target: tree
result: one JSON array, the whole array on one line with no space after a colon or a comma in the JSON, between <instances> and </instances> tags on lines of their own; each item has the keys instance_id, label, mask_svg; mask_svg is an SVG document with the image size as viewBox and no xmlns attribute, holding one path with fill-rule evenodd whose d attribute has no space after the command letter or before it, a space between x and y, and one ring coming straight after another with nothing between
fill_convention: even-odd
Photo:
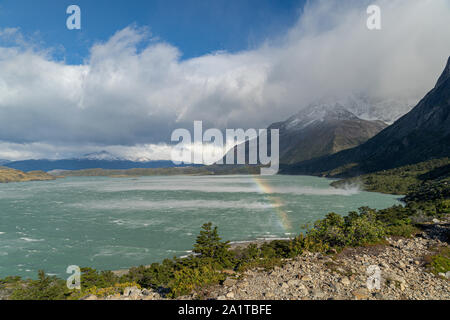
<instances>
[{"instance_id":1,"label":"tree","mask_svg":"<svg viewBox=\"0 0 450 320\"><path fill-rule=\"evenodd\" d=\"M223 267L230 265L230 261L231 253L227 250L230 248L229 241L223 242L219 236L218 231L216 225L213 229L212 223L210 222L203 225L199 235L197 237L193 252L199 254L201 258L209 258L214 260L220 263Z\"/></svg>"}]
</instances>

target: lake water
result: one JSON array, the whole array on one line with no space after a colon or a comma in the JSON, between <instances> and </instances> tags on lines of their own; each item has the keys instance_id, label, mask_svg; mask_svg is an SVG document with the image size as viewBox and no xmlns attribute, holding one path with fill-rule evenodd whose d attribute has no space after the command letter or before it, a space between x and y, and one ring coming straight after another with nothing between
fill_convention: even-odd
<instances>
[{"instance_id":1,"label":"lake water","mask_svg":"<svg viewBox=\"0 0 450 320\"><path fill-rule=\"evenodd\" d=\"M17 275L35 278L38 269L64 277L67 266L76 265L113 270L160 261L164 259L188 254L203 223L212 222L217 225L222 238L233 241L242 241L260 238L286 238L300 232L303 225L321 218L331 211L343 214L363 206L368 206L381 209L398 203L398 196L361 192L356 189L335 189L329 186L330 180L322 178L299 176L273 176L269 177L237 176L204 176L198 177L177 176L171 177L113 178L88 177L59 179L54 181L4 184L0 184L0 276Z\"/></svg>"}]
</instances>

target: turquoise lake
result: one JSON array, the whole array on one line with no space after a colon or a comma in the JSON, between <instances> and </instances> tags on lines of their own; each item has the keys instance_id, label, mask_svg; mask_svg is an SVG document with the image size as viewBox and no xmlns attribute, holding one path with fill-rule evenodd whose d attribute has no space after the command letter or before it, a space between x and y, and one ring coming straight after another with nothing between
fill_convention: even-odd
<instances>
[{"instance_id":1,"label":"turquoise lake","mask_svg":"<svg viewBox=\"0 0 450 320\"><path fill-rule=\"evenodd\" d=\"M238 176L173 176L168 177L116 178L85 177L60 179L54 181L0 184L0 277L15 275L34 278L40 268L50 274L66 277L66 268L70 265L87 266L99 269L115 270L161 261L165 258L188 255L203 222L212 222L219 227L219 232L224 239L232 241L243 241L261 238L287 238L299 233L303 225L314 222L332 211L341 214L365 206L382 209L399 203L398 196L361 192L357 188L335 189L329 186L330 179L302 176L272 176L268 177Z\"/></svg>"}]
</instances>

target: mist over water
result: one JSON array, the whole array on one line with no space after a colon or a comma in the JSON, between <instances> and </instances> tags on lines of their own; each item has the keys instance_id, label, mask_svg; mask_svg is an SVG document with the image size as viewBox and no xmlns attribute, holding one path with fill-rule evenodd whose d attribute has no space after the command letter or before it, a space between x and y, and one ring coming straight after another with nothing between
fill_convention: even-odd
<instances>
[{"instance_id":1,"label":"mist over water","mask_svg":"<svg viewBox=\"0 0 450 320\"><path fill-rule=\"evenodd\" d=\"M186 255L191 249L202 224L210 221L219 226L219 230L224 239L234 241L245 241L260 238L284 238L300 232L301 226L321 218L331 211L343 214L363 206L385 208L399 202L396 196L362 192L356 187L336 189L329 186L330 181L322 178L298 176L275 176L271 177L231 176L197 177L178 176L170 177L116 178L95 177L69 178L46 182L0 184L0 277L11 275L34 277L39 269L64 277L67 266L75 265L114 270L137 265L148 264L167 258Z\"/></svg>"}]
</instances>

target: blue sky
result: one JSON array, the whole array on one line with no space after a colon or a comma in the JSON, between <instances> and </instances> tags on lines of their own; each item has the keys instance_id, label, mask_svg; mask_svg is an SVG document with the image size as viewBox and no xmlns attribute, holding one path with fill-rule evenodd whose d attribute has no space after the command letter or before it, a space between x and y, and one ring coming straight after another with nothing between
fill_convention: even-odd
<instances>
[{"instance_id":1,"label":"blue sky","mask_svg":"<svg viewBox=\"0 0 450 320\"><path fill-rule=\"evenodd\" d=\"M0 0L0 159L68 158L102 150L131 159L169 159L171 133L178 128L192 129L194 121L203 121L204 129L266 128L272 123L285 120L307 107L320 105L323 101L343 101L360 117L392 121L406 112L434 85L450 53L449 30L450 4L447 0L309 0L204 0ZM67 7L72 4L80 5L82 13L82 31L66 30ZM367 5L375 3L381 7L382 29L377 32L367 29ZM151 38L143 28L152 31Z\"/></svg>"},{"instance_id":2,"label":"blue sky","mask_svg":"<svg viewBox=\"0 0 450 320\"><path fill-rule=\"evenodd\" d=\"M4 0L0 4L0 28L18 28L27 39L38 43L42 46L53 48L53 56L59 60L63 59L70 64L80 64L89 55L89 49L94 43L107 40L117 31L133 24L150 28L153 36L180 49L183 59L199 56L212 52L222 50L233 52L254 48L261 44L264 40L286 32L298 19L305 1L303 0L147 0ZM82 13L82 31L70 31L65 27L67 18L66 9L71 3L80 6Z\"/></svg>"}]
</instances>

